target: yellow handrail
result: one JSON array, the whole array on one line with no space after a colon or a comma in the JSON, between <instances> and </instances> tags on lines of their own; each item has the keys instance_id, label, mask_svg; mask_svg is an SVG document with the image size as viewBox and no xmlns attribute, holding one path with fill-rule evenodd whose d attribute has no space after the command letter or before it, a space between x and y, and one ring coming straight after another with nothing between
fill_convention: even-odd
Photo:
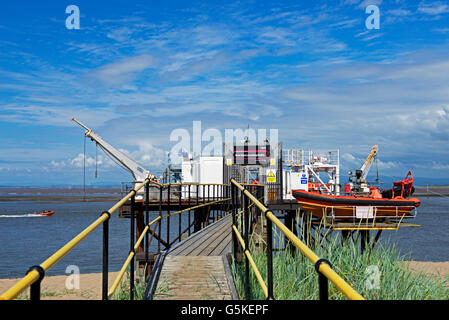
<instances>
[{"instance_id":1,"label":"yellow handrail","mask_svg":"<svg viewBox=\"0 0 449 320\"><path fill-rule=\"evenodd\" d=\"M299 250L314 264L319 260L319 257L293 234L273 213L273 212L266 207L260 202L248 191L240 184L232 178L231 183L235 185L239 189L263 212L266 214L267 219L270 219ZM348 298L352 300L364 300L364 298L357 292L343 279L326 263L321 263L319 267L318 271L324 275Z\"/></svg>"},{"instance_id":2,"label":"yellow handrail","mask_svg":"<svg viewBox=\"0 0 449 320\"><path fill-rule=\"evenodd\" d=\"M95 229L105 221L109 219L109 215L116 211L119 208L129 199L133 196L147 183L156 183L148 178L143 182L136 185L134 190L131 191L123 198L107 211L101 214L101 216L85 229L65 245L46 260L39 265L45 270L46 272L66 255ZM22 279L0 296L0 300L10 300L15 298L27 288L39 279L39 272L36 270L32 270Z\"/></svg>"},{"instance_id":3,"label":"yellow handrail","mask_svg":"<svg viewBox=\"0 0 449 320\"><path fill-rule=\"evenodd\" d=\"M139 246L145 235L148 231L150 226L161 219L161 218L165 218L174 215L191 210L205 206L220 202L230 200L230 198L223 199L191 207L181 210L175 212L164 216L160 216L155 219L147 225L141 234L134 247L134 251L131 251L128 256L118 275L115 280L108 293L108 297L112 296L121 281L126 270L131 261L135 255L135 251Z\"/></svg>"}]
</instances>

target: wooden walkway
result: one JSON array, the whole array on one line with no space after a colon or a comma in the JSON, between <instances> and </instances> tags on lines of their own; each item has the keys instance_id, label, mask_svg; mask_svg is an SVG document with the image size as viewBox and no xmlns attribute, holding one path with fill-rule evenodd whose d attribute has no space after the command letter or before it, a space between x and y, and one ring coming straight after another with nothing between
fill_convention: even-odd
<instances>
[{"instance_id":1,"label":"wooden walkway","mask_svg":"<svg viewBox=\"0 0 449 320\"><path fill-rule=\"evenodd\" d=\"M175 246L168 253L164 260L153 299L158 300L230 300L236 297L235 289L229 266L225 255L231 250L231 216L229 215L199 231Z\"/></svg>"}]
</instances>

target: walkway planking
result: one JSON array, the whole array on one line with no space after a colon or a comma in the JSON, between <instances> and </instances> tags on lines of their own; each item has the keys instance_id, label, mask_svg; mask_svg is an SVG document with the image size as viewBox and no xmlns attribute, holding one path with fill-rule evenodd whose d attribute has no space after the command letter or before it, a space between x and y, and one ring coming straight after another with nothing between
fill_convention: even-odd
<instances>
[{"instance_id":1,"label":"walkway planking","mask_svg":"<svg viewBox=\"0 0 449 320\"><path fill-rule=\"evenodd\" d=\"M235 294L235 290L230 272L224 255L231 250L231 216L229 215L199 231L170 249L163 263L156 290L153 299L158 300L231 300Z\"/></svg>"}]
</instances>

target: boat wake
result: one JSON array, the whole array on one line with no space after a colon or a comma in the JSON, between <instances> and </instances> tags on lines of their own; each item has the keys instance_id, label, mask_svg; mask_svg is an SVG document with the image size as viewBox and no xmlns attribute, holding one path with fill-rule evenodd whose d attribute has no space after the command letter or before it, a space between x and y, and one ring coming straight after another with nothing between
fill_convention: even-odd
<instances>
[{"instance_id":1,"label":"boat wake","mask_svg":"<svg viewBox=\"0 0 449 320\"><path fill-rule=\"evenodd\" d=\"M23 214L19 215L0 215L0 218L16 218L33 217L43 217L43 215L31 214Z\"/></svg>"}]
</instances>

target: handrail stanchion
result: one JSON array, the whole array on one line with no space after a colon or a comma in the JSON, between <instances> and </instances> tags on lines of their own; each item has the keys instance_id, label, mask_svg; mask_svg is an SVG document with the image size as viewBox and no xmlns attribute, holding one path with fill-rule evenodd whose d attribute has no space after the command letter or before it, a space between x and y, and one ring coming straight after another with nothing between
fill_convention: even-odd
<instances>
[{"instance_id":1,"label":"handrail stanchion","mask_svg":"<svg viewBox=\"0 0 449 320\"><path fill-rule=\"evenodd\" d=\"M131 208L130 239L130 253L135 251L134 250L134 244L135 234L134 236L135 230L135 192L134 194L131 198ZM130 300L134 300L134 257L133 257L130 263Z\"/></svg>"},{"instance_id":2,"label":"handrail stanchion","mask_svg":"<svg viewBox=\"0 0 449 320\"><path fill-rule=\"evenodd\" d=\"M161 244L162 222L162 210L163 192L163 188L161 185L160 189L159 204L159 216L161 219L158 225L158 253L162 252L161 251Z\"/></svg>"},{"instance_id":3,"label":"handrail stanchion","mask_svg":"<svg viewBox=\"0 0 449 320\"><path fill-rule=\"evenodd\" d=\"M232 183L231 186L231 191L232 211L232 225L235 226L236 226L237 221L236 216L236 209L237 211L236 204L236 188ZM233 232L232 231L232 235L233 251L234 261L237 261L237 255L238 245L235 233Z\"/></svg>"},{"instance_id":4,"label":"handrail stanchion","mask_svg":"<svg viewBox=\"0 0 449 320\"><path fill-rule=\"evenodd\" d=\"M331 267L331 265L329 261L325 259L319 259L315 264L315 269L318 274L319 293L319 297L320 301L327 301L328 299L328 280L326 276L319 271L320 267L320 266L323 262Z\"/></svg>"},{"instance_id":5,"label":"handrail stanchion","mask_svg":"<svg viewBox=\"0 0 449 320\"><path fill-rule=\"evenodd\" d=\"M245 198L243 193L242 192L243 201L242 201L244 208L244 235L245 247L248 251L249 249L249 218L248 205L248 201L246 197ZM245 257L245 286L246 300L250 300L250 288L249 269L249 260L246 254Z\"/></svg>"},{"instance_id":6,"label":"handrail stanchion","mask_svg":"<svg viewBox=\"0 0 449 320\"><path fill-rule=\"evenodd\" d=\"M191 210L189 210L188 213L188 226L189 224L188 232L188 236L192 235L191 234ZM188 187L188 204L190 208L191 206L191 184L189 184Z\"/></svg>"},{"instance_id":7,"label":"handrail stanchion","mask_svg":"<svg viewBox=\"0 0 449 320\"><path fill-rule=\"evenodd\" d=\"M207 211L206 217L207 219L205 223L205 225L206 227L209 223L210 216L211 210L210 210L211 208L210 207L205 209L207 209L206 213ZM210 201L210 184L208 184L207 187L207 203L211 202Z\"/></svg>"},{"instance_id":8,"label":"handrail stanchion","mask_svg":"<svg viewBox=\"0 0 449 320\"><path fill-rule=\"evenodd\" d=\"M199 211L197 208L194 213L194 218L195 222L194 227L194 232L197 232L199 229L198 223L199 215ZM199 203L199 184L197 184L196 187L196 204L198 207Z\"/></svg>"},{"instance_id":9,"label":"handrail stanchion","mask_svg":"<svg viewBox=\"0 0 449 320\"><path fill-rule=\"evenodd\" d=\"M273 263L272 256L273 244L272 225L272 221L266 217L266 212L264 212L264 215L267 222L267 275L268 299L272 299L274 298L273 287Z\"/></svg>"},{"instance_id":10,"label":"handrail stanchion","mask_svg":"<svg viewBox=\"0 0 449 320\"><path fill-rule=\"evenodd\" d=\"M171 213L170 207L170 203L171 197L170 193L171 185L169 182L168 186L167 199L167 210L166 210L168 214L167 216L166 241L168 245L168 249L167 247L168 250L170 246L170 211Z\"/></svg>"},{"instance_id":11,"label":"handrail stanchion","mask_svg":"<svg viewBox=\"0 0 449 320\"><path fill-rule=\"evenodd\" d=\"M27 272L26 274L34 270L38 272L39 276L38 280L31 284L30 289L30 300L33 301L38 301L40 300L41 288L41 282L45 276L45 270L39 265L35 265L37 266L32 266Z\"/></svg>"},{"instance_id":12,"label":"handrail stanchion","mask_svg":"<svg viewBox=\"0 0 449 320\"><path fill-rule=\"evenodd\" d=\"M182 214L179 214L178 217L178 232L179 242L181 242L182 224ZM182 192L181 194L182 188L182 186L180 186L179 193L179 201L178 208L180 212L181 210L181 200Z\"/></svg>"},{"instance_id":13,"label":"handrail stanchion","mask_svg":"<svg viewBox=\"0 0 449 320\"><path fill-rule=\"evenodd\" d=\"M150 202L149 195L149 181L145 186L145 196L146 200L145 203L145 226L148 226L149 220L149 200ZM145 273L144 277L146 280L147 275L147 271L149 264L149 254L148 235L149 237L148 231L145 236Z\"/></svg>"},{"instance_id":14,"label":"handrail stanchion","mask_svg":"<svg viewBox=\"0 0 449 320\"><path fill-rule=\"evenodd\" d=\"M102 300L108 300L108 294L107 296L108 290L108 259L109 237L109 226L110 214L107 210L101 214L107 214L108 218L103 222L103 256L102 277Z\"/></svg>"}]
</instances>

